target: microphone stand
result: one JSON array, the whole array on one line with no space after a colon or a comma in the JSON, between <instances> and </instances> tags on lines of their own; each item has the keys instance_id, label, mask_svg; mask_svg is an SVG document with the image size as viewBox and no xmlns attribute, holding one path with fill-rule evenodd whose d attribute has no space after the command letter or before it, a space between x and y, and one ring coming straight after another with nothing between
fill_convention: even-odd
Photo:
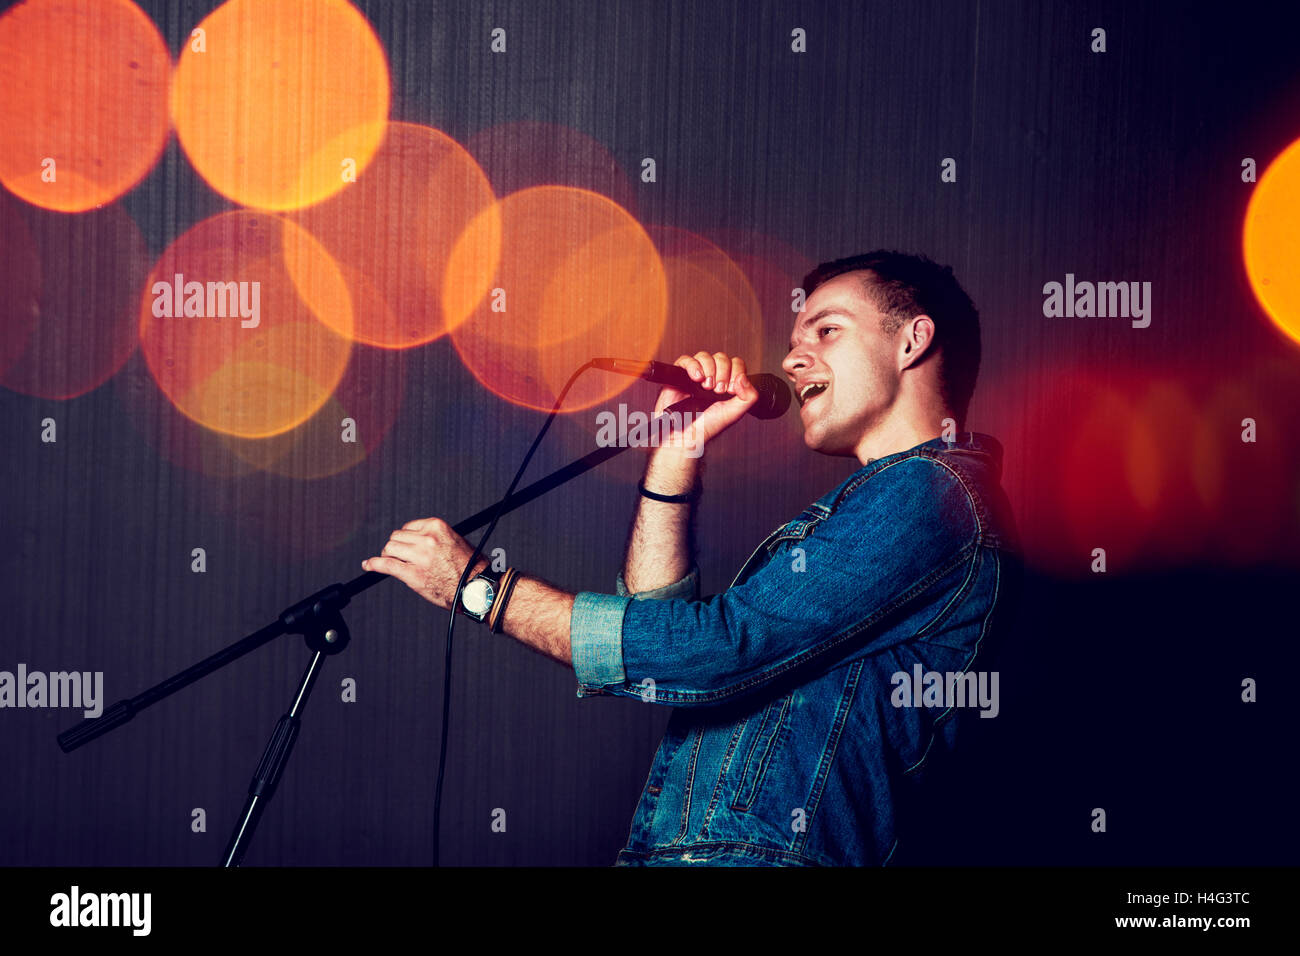
<instances>
[{"instance_id":1,"label":"microphone stand","mask_svg":"<svg viewBox=\"0 0 1300 956\"><path fill-rule=\"evenodd\" d=\"M240 819L233 831L222 858L222 867L240 866L257 825L282 776L301 728L301 714L326 657L343 652L350 640L350 632L341 612L354 597L391 576L368 571L345 583L334 583L284 610L268 625L133 697L115 702L99 718L87 718L57 736L59 745L66 754L130 721L137 713L285 634L302 634L312 655L293 697L289 710L279 718L253 775ZM627 450L627 446L610 446L597 449L452 526L461 537L488 523L496 513L507 514ZM671 413L695 412L703 406L694 395L667 408L654 422Z\"/></svg>"}]
</instances>

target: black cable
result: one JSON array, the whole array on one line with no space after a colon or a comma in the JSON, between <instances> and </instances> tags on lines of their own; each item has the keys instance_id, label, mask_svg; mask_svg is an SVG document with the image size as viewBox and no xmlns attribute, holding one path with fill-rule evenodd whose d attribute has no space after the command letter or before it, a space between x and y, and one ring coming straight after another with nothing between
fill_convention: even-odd
<instances>
[{"instance_id":1,"label":"black cable","mask_svg":"<svg viewBox=\"0 0 1300 956\"><path fill-rule=\"evenodd\" d=\"M554 406L523 459L505 495L500 499L489 523L461 574L451 605L446 640L445 656L442 727L434 805L433 828L434 867L440 866L440 815L448 737L453 635L463 588L467 583L471 572L481 555L502 514L502 505L513 494L529 463L560 409L568 392L580 375L594 366L594 362L587 362L573 373L559 393Z\"/></svg>"}]
</instances>

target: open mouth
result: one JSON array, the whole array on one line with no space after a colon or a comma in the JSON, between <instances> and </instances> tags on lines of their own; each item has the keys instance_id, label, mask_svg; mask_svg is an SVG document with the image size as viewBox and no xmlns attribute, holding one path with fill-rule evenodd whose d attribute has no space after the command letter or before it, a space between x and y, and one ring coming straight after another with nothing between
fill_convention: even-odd
<instances>
[{"instance_id":1,"label":"open mouth","mask_svg":"<svg viewBox=\"0 0 1300 956\"><path fill-rule=\"evenodd\" d=\"M824 382L806 383L799 391L798 396L799 404L802 407L829 388L829 384Z\"/></svg>"}]
</instances>

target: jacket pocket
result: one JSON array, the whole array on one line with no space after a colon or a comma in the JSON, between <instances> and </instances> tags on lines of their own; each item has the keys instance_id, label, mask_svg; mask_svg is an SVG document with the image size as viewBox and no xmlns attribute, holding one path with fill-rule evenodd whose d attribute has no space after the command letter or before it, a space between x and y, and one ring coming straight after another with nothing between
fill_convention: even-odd
<instances>
[{"instance_id":1,"label":"jacket pocket","mask_svg":"<svg viewBox=\"0 0 1300 956\"><path fill-rule=\"evenodd\" d=\"M735 810L745 812L749 810L760 792L766 771L786 724L791 698L789 693L768 703L756 733L749 745L745 762L731 807Z\"/></svg>"},{"instance_id":2,"label":"jacket pocket","mask_svg":"<svg viewBox=\"0 0 1300 956\"><path fill-rule=\"evenodd\" d=\"M754 550L733 579L729 587L734 587L742 583L755 570L771 558L774 547L784 540L799 541L807 537L815 526L825 519L830 513L823 507L816 504L806 509L795 519L781 525L771 532Z\"/></svg>"}]
</instances>

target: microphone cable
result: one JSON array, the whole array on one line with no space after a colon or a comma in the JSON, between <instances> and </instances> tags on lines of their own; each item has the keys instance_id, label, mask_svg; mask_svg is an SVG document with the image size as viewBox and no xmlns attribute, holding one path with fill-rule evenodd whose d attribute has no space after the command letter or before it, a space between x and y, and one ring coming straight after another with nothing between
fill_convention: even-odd
<instances>
[{"instance_id":1,"label":"microphone cable","mask_svg":"<svg viewBox=\"0 0 1300 956\"><path fill-rule=\"evenodd\" d=\"M594 362L589 361L574 372L560 391L553 407L524 457L504 496L499 500L489 523L461 574L451 605L446 637L442 723L433 815L433 854L435 867L440 866L440 828L441 806L448 739L453 637L463 590L502 514L502 507L514 492L528 465L561 408L568 393L581 374L594 367Z\"/></svg>"}]
</instances>

